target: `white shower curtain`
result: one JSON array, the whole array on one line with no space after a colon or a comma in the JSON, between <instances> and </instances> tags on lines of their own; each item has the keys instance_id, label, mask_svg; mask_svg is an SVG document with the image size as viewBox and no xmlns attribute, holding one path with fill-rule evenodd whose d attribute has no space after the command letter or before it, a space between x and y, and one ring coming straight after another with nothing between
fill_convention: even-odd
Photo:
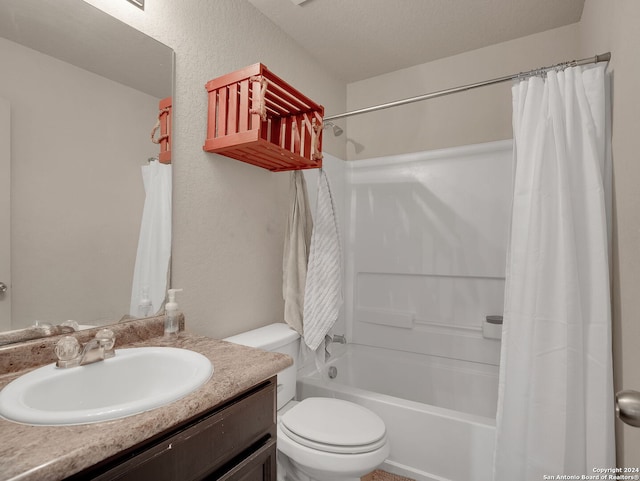
<instances>
[{"instance_id":1,"label":"white shower curtain","mask_svg":"<svg viewBox=\"0 0 640 481\"><path fill-rule=\"evenodd\" d=\"M575 67L522 81L513 86L514 185L510 242L507 259L504 323L501 357L494 481L540 481L544 476L593 474L593 468L615 468L609 267L608 262L607 197L610 193L605 134L605 64L588 67Z\"/></svg>"},{"instance_id":2,"label":"white shower curtain","mask_svg":"<svg viewBox=\"0 0 640 481\"><path fill-rule=\"evenodd\" d=\"M163 164L157 161L153 161L146 165L142 166L142 175L146 195L140 231L133 279L130 309L130 315L137 317L139 313L139 305L144 296L142 291L146 290L152 305L150 315L156 314L161 308L165 299L168 282L171 248L171 221L172 169L170 164Z\"/></svg>"}]
</instances>

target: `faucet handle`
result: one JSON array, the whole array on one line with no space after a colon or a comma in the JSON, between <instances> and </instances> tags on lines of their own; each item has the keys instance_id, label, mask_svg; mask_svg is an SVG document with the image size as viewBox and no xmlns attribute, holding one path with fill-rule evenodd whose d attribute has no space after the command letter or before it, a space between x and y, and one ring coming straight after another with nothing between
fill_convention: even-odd
<instances>
[{"instance_id":1,"label":"faucet handle","mask_svg":"<svg viewBox=\"0 0 640 481\"><path fill-rule=\"evenodd\" d=\"M78 341L75 337L71 336L65 336L58 341L54 349L56 355L60 361L69 361L77 357L80 352L80 345Z\"/></svg>"},{"instance_id":2,"label":"faucet handle","mask_svg":"<svg viewBox=\"0 0 640 481\"><path fill-rule=\"evenodd\" d=\"M109 351L112 350L115 344L115 335L112 330L107 328L103 328L98 331L95 336L95 339L99 340L101 344L105 351Z\"/></svg>"}]
</instances>

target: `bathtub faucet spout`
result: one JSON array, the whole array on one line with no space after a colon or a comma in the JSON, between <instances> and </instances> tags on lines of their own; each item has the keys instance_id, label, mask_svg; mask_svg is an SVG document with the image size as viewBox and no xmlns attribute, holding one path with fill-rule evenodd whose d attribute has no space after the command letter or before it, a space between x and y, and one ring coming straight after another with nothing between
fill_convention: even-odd
<instances>
[{"instance_id":1,"label":"bathtub faucet spout","mask_svg":"<svg viewBox=\"0 0 640 481\"><path fill-rule=\"evenodd\" d=\"M346 335L342 335L336 334L332 336L332 342L335 343L346 344L347 342L345 336Z\"/></svg>"}]
</instances>

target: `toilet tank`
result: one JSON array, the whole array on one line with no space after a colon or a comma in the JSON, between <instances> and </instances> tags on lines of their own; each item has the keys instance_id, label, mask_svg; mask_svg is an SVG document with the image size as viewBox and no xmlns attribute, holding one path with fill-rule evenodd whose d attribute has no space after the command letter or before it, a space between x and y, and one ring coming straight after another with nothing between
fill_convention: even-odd
<instances>
[{"instance_id":1,"label":"toilet tank","mask_svg":"<svg viewBox=\"0 0 640 481\"><path fill-rule=\"evenodd\" d=\"M295 397L296 387L296 380L298 361L300 338L298 333L283 323L276 323L245 332L223 339L226 341L238 344L261 349L273 352L278 352L286 354L293 358L294 364L282 371L277 376L277 408L278 410Z\"/></svg>"}]
</instances>

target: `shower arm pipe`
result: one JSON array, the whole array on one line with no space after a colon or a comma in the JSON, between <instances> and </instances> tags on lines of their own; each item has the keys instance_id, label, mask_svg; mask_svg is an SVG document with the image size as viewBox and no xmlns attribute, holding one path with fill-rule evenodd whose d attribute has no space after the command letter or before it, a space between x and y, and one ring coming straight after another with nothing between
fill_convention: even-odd
<instances>
[{"instance_id":1,"label":"shower arm pipe","mask_svg":"<svg viewBox=\"0 0 640 481\"><path fill-rule=\"evenodd\" d=\"M490 85L496 84L543 73L553 69L591 64L610 60L612 54L608 51L607 53L596 55L592 57L562 63L552 66L540 68L512 75L501 77L466 85L421 95L413 97L355 110L339 114L323 117L325 122L386 109L412 103L431 99Z\"/></svg>"}]
</instances>

